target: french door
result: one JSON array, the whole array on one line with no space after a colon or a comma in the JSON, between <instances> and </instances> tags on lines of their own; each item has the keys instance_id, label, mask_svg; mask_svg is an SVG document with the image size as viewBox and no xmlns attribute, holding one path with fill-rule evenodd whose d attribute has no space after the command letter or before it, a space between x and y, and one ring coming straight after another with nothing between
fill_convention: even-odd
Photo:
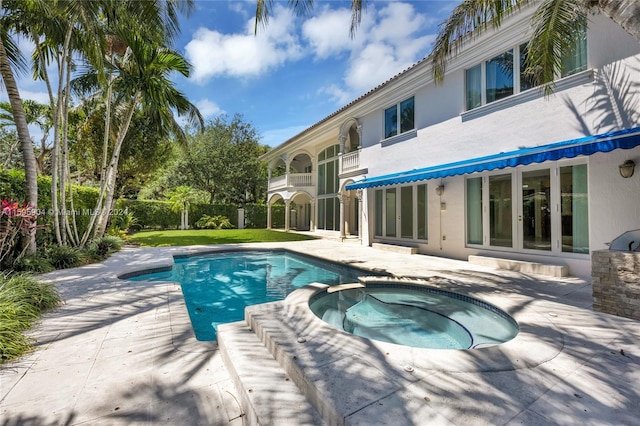
<instances>
[{"instance_id":1,"label":"french door","mask_svg":"<svg viewBox=\"0 0 640 426\"><path fill-rule=\"evenodd\" d=\"M466 186L467 221L467 244L522 251L589 254L588 199L587 164L570 163L562 166L555 165L548 167L531 167L477 177L468 178Z\"/></svg>"}]
</instances>

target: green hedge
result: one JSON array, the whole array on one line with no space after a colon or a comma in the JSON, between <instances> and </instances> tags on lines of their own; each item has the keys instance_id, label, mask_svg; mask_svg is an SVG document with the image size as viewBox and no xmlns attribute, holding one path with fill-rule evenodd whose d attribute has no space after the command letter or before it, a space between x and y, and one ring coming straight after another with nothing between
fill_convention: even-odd
<instances>
[{"instance_id":1,"label":"green hedge","mask_svg":"<svg viewBox=\"0 0 640 426\"><path fill-rule=\"evenodd\" d=\"M76 185L72 185L74 208L76 221L79 233L83 233L90 220L90 213L95 206L98 195L98 189L90 187ZM38 209L41 213L38 223L43 226L44 231L38 232L38 236L39 242L53 241L53 237L51 227L52 222L51 201L51 177L47 176L38 176ZM24 172L17 170L0 170L0 199L10 199L21 202L26 201L26 195L24 186L25 178ZM66 208L70 208L69 204Z\"/></svg>"},{"instance_id":2,"label":"green hedge","mask_svg":"<svg viewBox=\"0 0 640 426\"><path fill-rule=\"evenodd\" d=\"M157 229L174 229L180 226L180 214L171 210L170 202L150 200L131 200L121 199L116 202L115 213L132 212L139 227ZM76 213L76 220L80 234L84 231L90 219L90 211L94 208L98 195L98 188L73 185L74 209ZM39 232L39 240L52 241L51 226L51 177L41 175L38 179L38 208L45 213L38 223L45 225L45 232ZM233 204L199 204L192 204L189 214L189 223L192 228L203 215L214 216L226 216L235 227L237 227L237 206ZM24 172L13 170L0 170L0 200L5 198L20 201L25 201L24 180ZM245 227L263 229L267 227L267 206L263 204L245 204ZM275 204L271 206L273 228L283 228L285 206L281 204Z\"/></svg>"},{"instance_id":3,"label":"green hedge","mask_svg":"<svg viewBox=\"0 0 640 426\"><path fill-rule=\"evenodd\" d=\"M138 226L145 229L174 229L180 227L180 213L172 210L170 202L151 200L129 200L121 199L116 204L116 210L132 212L137 221ZM237 206L230 204L205 204L195 203L191 205L189 213L189 226L194 227L196 222L204 215L213 216L224 216L228 218L235 228L237 225Z\"/></svg>"}]
</instances>

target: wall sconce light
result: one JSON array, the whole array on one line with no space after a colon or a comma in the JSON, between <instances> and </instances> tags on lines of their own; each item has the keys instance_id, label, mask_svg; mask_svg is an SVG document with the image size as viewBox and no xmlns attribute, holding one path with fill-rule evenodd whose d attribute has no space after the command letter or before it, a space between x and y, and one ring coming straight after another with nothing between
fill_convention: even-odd
<instances>
[{"instance_id":1,"label":"wall sconce light","mask_svg":"<svg viewBox=\"0 0 640 426\"><path fill-rule=\"evenodd\" d=\"M435 188L435 191L438 196L442 196L442 195L444 192L445 187L442 184Z\"/></svg>"},{"instance_id":2,"label":"wall sconce light","mask_svg":"<svg viewBox=\"0 0 640 426\"><path fill-rule=\"evenodd\" d=\"M620 175L624 178L629 178L633 176L635 167L635 162L632 160L626 160L624 163L619 165L619 169Z\"/></svg>"}]
</instances>

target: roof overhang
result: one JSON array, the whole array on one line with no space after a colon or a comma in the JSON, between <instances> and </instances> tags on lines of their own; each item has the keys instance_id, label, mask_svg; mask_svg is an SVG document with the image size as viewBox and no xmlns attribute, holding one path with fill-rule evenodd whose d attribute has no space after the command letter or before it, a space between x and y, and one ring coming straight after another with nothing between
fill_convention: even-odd
<instances>
[{"instance_id":1,"label":"roof overhang","mask_svg":"<svg viewBox=\"0 0 640 426\"><path fill-rule=\"evenodd\" d=\"M581 156L588 156L600 152L608 152L618 149L630 149L640 146L640 127L629 129L592 136L507 152L434 166L364 179L347 185L346 190L353 190L414 182L446 177L520 166Z\"/></svg>"}]
</instances>

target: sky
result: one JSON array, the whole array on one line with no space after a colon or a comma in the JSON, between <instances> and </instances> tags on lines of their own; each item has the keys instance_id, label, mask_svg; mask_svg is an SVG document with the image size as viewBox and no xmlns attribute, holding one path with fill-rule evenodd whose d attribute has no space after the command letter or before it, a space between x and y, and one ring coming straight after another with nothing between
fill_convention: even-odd
<instances>
[{"instance_id":1,"label":"sky","mask_svg":"<svg viewBox=\"0 0 640 426\"><path fill-rule=\"evenodd\" d=\"M350 1L334 0L316 0L312 13L305 17L294 15L283 1L274 1L273 14L265 27L259 27L257 36L254 32L256 0L195 0L195 9L190 16L181 18L181 33L174 47L192 64L190 78L175 75L175 83L200 110L207 121L221 114L233 115L239 113L256 128L263 144L275 146L294 136L428 55L440 24L460 0L385 1L368 0L358 30L352 39L349 34L351 18ZM18 82L22 97L48 103L44 85L23 77ZM27 41L21 41L25 49L29 49ZM6 100L4 92L0 99Z\"/></svg>"}]
</instances>

